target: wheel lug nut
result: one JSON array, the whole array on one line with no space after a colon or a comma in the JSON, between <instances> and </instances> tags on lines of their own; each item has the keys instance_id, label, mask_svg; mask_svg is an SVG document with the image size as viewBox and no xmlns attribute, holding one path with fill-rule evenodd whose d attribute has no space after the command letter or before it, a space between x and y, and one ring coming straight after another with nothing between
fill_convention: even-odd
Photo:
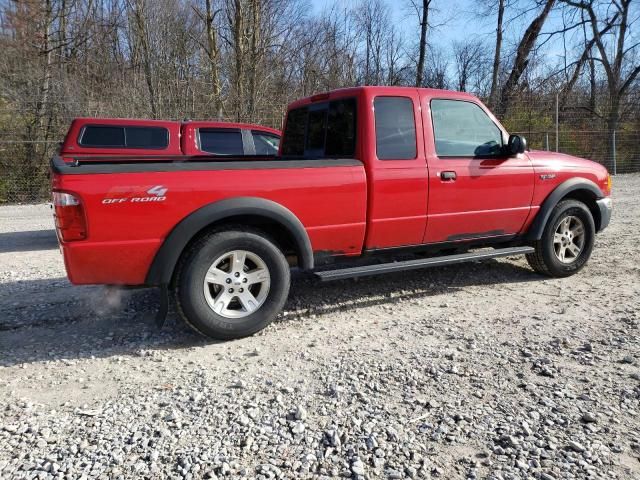
<instances>
[{"instance_id":1,"label":"wheel lug nut","mask_svg":"<svg viewBox=\"0 0 640 480\"><path fill-rule=\"evenodd\" d=\"M240 275L239 271L238 273L237 271L234 275L236 276L234 277L239 277Z\"/></svg>"},{"instance_id":2,"label":"wheel lug nut","mask_svg":"<svg viewBox=\"0 0 640 480\"><path fill-rule=\"evenodd\" d=\"M241 287L239 290L240 293L243 293L244 291L243 287L242 289Z\"/></svg>"},{"instance_id":3,"label":"wheel lug nut","mask_svg":"<svg viewBox=\"0 0 640 480\"><path fill-rule=\"evenodd\" d=\"M242 282L245 283L247 283L247 278L243 278Z\"/></svg>"},{"instance_id":4,"label":"wheel lug nut","mask_svg":"<svg viewBox=\"0 0 640 480\"><path fill-rule=\"evenodd\" d=\"M230 292L228 293L233 293L234 291L233 287L232 289L231 287L228 291Z\"/></svg>"},{"instance_id":5,"label":"wheel lug nut","mask_svg":"<svg viewBox=\"0 0 640 480\"><path fill-rule=\"evenodd\" d=\"M233 281L229 278L227 278L226 281L227 284L229 284Z\"/></svg>"}]
</instances>

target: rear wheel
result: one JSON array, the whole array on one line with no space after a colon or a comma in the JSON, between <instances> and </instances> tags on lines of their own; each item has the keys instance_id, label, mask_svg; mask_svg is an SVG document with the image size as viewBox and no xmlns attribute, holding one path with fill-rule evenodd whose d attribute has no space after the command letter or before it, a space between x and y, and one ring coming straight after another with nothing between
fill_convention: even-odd
<instances>
[{"instance_id":1,"label":"rear wheel","mask_svg":"<svg viewBox=\"0 0 640 480\"><path fill-rule=\"evenodd\" d=\"M566 200L559 203L553 210L540 240L534 242L535 253L527 254L526 258L530 265L536 272L555 277L564 277L572 275L582 269L590 257L593 247L595 236L595 224L591 213L587 207L581 202L573 200Z\"/></svg>"},{"instance_id":2,"label":"rear wheel","mask_svg":"<svg viewBox=\"0 0 640 480\"><path fill-rule=\"evenodd\" d=\"M186 254L178 269L175 293L176 303L183 318L194 329L205 336L226 340L250 335L266 327L275 318L282 308L288 295L290 283L290 273L287 261L277 246L259 231L241 229L237 229L212 233L195 243Z\"/></svg>"}]
</instances>

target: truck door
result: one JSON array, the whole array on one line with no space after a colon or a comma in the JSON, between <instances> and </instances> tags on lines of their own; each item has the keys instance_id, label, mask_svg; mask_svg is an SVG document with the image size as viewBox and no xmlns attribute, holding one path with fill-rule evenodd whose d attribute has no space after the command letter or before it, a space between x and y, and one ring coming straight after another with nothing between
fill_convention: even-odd
<instances>
[{"instance_id":1,"label":"truck door","mask_svg":"<svg viewBox=\"0 0 640 480\"><path fill-rule=\"evenodd\" d=\"M424 150L423 131L420 110L420 99L416 88L393 89L394 95L390 95L388 90L374 88L366 91L364 104L366 109L361 118L367 118L364 143L368 151L367 173L368 185L368 222L365 248L370 250L421 244L426 223L427 183L427 171Z\"/></svg>"},{"instance_id":2,"label":"truck door","mask_svg":"<svg viewBox=\"0 0 640 480\"><path fill-rule=\"evenodd\" d=\"M429 192L427 222L423 243L434 243L514 235L520 231L529 213L534 187L534 173L532 165L526 154L511 156L504 153L503 145L507 142L508 136L491 114L471 97L455 98L442 98L425 96L422 100L423 123L425 127L425 143L429 173Z\"/></svg>"}]
</instances>

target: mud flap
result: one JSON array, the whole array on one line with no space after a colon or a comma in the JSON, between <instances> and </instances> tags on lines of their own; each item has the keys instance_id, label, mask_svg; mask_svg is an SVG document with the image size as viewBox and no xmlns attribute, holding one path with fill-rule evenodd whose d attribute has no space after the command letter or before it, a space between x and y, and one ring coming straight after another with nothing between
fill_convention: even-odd
<instances>
[{"instance_id":1,"label":"mud flap","mask_svg":"<svg viewBox=\"0 0 640 480\"><path fill-rule=\"evenodd\" d=\"M158 328L162 328L165 322L168 313L169 301L169 297L168 286L165 284L161 284L159 288L160 297L159 300L159 308L155 318L155 321Z\"/></svg>"}]
</instances>

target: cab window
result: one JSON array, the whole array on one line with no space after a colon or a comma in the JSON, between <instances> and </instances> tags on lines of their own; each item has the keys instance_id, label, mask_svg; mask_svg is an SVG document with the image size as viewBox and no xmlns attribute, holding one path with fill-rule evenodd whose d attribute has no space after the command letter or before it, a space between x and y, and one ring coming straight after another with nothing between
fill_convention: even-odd
<instances>
[{"instance_id":1,"label":"cab window","mask_svg":"<svg viewBox=\"0 0 640 480\"><path fill-rule=\"evenodd\" d=\"M169 138L168 129L161 127L127 126L112 125L88 125L82 129L78 144L84 147L107 148L132 149L163 149L168 146Z\"/></svg>"},{"instance_id":2,"label":"cab window","mask_svg":"<svg viewBox=\"0 0 640 480\"><path fill-rule=\"evenodd\" d=\"M431 111L434 134L436 153L439 157L476 157L499 156L503 150L502 132L481 107L474 103L466 101L441 99L432 99L431 104Z\"/></svg>"},{"instance_id":3,"label":"cab window","mask_svg":"<svg viewBox=\"0 0 640 480\"><path fill-rule=\"evenodd\" d=\"M239 156L244 155L242 136L240 129L199 129L199 138L200 150L211 154L220 155Z\"/></svg>"},{"instance_id":4,"label":"cab window","mask_svg":"<svg viewBox=\"0 0 640 480\"><path fill-rule=\"evenodd\" d=\"M253 130L252 133L253 138L255 147L256 155L277 155L280 141L280 137L276 135L258 131Z\"/></svg>"},{"instance_id":5,"label":"cab window","mask_svg":"<svg viewBox=\"0 0 640 480\"><path fill-rule=\"evenodd\" d=\"M415 159L417 154L416 139L416 132L413 103L411 99L406 97L377 97L374 101L374 110L376 141L376 151L378 159L382 160Z\"/></svg>"},{"instance_id":6,"label":"cab window","mask_svg":"<svg viewBox=\"0 0 640 480\"><path fill-rule=\"evenodd\" d=\"M321 103L316 103L289 111L286 122L283 137L283 152L283 156L328 157L352 158L355 154L356 134L356 100L351 98Z\"/></svg>"}]
</instances>

